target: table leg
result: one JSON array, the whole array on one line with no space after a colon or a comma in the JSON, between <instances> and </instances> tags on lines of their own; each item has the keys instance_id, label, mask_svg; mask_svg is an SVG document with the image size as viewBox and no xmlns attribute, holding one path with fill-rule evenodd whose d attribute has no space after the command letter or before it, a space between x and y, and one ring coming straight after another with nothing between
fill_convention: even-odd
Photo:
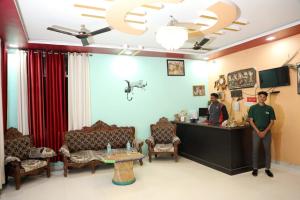
<instances>
[{"instance_id":1,"label":"table leg","mask_svg":"<svg viewBox=\"0 0 300 200\"><path fill-rule=\"evenodd\" d=\"M133 170L133 161L128 161L124 162L120 162L114 163L114 176L112 182L117 185L128 185L134 183L136 179L135 178Z\"/></svg>"}]
</instances>

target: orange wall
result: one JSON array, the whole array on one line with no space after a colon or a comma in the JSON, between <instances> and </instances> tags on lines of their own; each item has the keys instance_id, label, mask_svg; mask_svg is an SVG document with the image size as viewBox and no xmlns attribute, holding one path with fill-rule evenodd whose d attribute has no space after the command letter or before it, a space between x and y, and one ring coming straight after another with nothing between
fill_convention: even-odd
<instances>
[{"instance_id":1,"label":"orange wall","mask_svg":"<svg viewBox=\"0 0 300 200\"><path fill-rule=\"evenodd\" d=\"M268 99L268 104L272 105L275 111L277 119L273 128L272 129L273 142L272 147L272 153L273 160L280 161L287 163L300 165L300 95L297 94L297 71L290 68L290 74L291 86L279 87L274 90L280 90L279 94L270 95ZM224 74L227 78L227 74L234 71L253 67L258 71L275 67L279 67L300 48L300 34L294 36L249 49L222 57L210 62L209 89L210 92L216 91L214 88L214 83L218 78L218 76ZM240 102L241 108L240 112L232 112L231 114L237 121L241 121L241 117L247 112L248 107L244 105L245 99ZM225 92L225 100L224 102L227 106L228 110L231 110L231 104L232 100L228 88ZM248 97L245 93L250 94L255 94L255 88L251 88L249 89L243 89L243 96ZM290 62L294 64L300 62L300 53ZM259 86L258 73L257 74L257 82ZM261 90L259 87L257 91Z\"/></svg>"}]
</instances>

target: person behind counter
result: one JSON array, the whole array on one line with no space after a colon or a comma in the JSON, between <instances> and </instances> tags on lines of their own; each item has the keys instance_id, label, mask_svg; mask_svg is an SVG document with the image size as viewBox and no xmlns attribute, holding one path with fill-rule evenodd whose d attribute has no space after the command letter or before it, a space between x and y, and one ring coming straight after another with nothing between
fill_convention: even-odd
<instances>
[{"instance_id":1,"label":"person behind counter","mask_svg":"<svg viewBox=\"0 0 300 200\"><path fill-rule=\"evenodd\" d=\"M257 177L258 171L258 154L260 142L262 141L264 146L265 154L265 172L269 177L273 177L273 173L270 171L271 163L271 128L273 125L276 118L273 108L270 106L265 104L268 95L267 92L262 91L258 93L258 103L250 107L249 111L248 116L250 120L250 123L253 128L253 134L252 138L253 148L252 156L253 162L253 170L252 175Z\"/></svg>"},{"instance_id":2,"label":"person behind counter","mask_svg":"<svg viewBox=\"0 0 300 200\"><path fill-rule=\"evenodd\" d=\"M209 121L208 119L209 124L216 126L217 126L221 125L223 121L227 120L229 118L227 110L225 105L221 103L217 100L219 96L218 95L217 93L211 93L210 98L211 103L208 108L209 116Z\"/></svg>"}]
</instances>

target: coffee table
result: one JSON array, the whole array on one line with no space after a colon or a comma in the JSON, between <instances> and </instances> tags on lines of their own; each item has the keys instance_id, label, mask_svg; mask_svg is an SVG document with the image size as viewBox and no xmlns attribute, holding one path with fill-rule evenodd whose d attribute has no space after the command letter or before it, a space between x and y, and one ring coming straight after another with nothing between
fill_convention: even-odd
<instances>
[{"instance_id":1,"label":"coffee table","mask_svg":"<svg viewBox=\"0 0 300 200\"><path fill-rule=\"evenodd\" d=\"M100 155L100 160L105 163L113 163L114 165L114 175L112 181L114 184L119 185L128 185L134 183L136 180L133 170L133 161L139 160L144 158L144 155L140 153L135 150L131 150L129 151L125 149L112 149L112 152L108 153L106 152L108 151L101 151L99 157Z\"/></svg>"}]
</instances>

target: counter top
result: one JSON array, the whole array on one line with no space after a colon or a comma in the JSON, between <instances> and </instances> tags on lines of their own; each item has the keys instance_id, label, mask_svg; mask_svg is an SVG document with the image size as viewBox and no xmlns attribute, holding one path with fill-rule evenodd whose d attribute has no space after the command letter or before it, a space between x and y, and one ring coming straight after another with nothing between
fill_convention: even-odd
<instances>
[{"instance_id":1,"label":"counter top","mask_svg":"<svg viewBox=\"0 0 300 200\"><path fill-rule=\"evenodd\" d=\"M210 125L206 123L198 123L200 122L195 123L187 122L183 122L173 121L173 123L178 124L182 124L196 126L201 126L213 128L226 130L230 130L243 129L248 128L251 126L249 125L242 126L232 127L226 127L216 126Z\"/></svg>"}]
</instances>

